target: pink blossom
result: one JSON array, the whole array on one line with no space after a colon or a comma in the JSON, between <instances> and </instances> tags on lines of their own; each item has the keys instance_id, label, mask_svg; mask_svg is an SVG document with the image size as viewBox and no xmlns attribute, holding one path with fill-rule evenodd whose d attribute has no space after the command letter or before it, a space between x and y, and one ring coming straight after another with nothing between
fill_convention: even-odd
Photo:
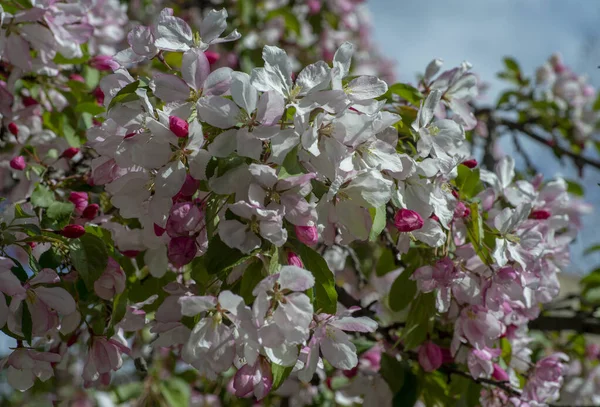
<instances>
[{"instance_id":1,"label":"pink blossom","mask_svg":"<svg viewBox=\"0 0 600 407\"><path fill-rule=\"evenodd\" d=\"M433 342L429 341L424 344L419 348L418 355L418 359L419 363L423 369L427 372L431 372L438 369L442 364L442 353L440 347Z\"/></svg>"},{"instance_id":2,"label":"pink blossom","mask_svg":"<svg viewBox=\"0 0 600 407\"><path fill-rule=\"evenodd\" d=\"M499 381L509 381L509 377L507 372L496 363L493 364L493 369L492 378Z\"/></svg>"},{"instance_id":3,"label":"pink blossom","mask_svg":"<svg viewBox=\"0 0 600 407\"><path fill-rule=\"evenodd\" d=\"M71 192L69 197L69 201L75 205L75 213L80 216L88 205L89 199L88 194L85 192Z\"/></svg>"},{"instance_id":4,"label":"pink blossom","mask_svg":"<svg viewBox=\"0 0 600 407\"><path fill-rule=\"evenodd\" d=\"M193 178L190 174L186 174L186 178L184 183L178 193L176 197L187 200L191 200L192 196L195 194L199 187L200 181Z\"/></svg>"},{"instance_id":5,"label":"pink blossom","mask_svg":"<svg viewBox=\"0 0 600 407\"><path fill-rule=\"evenodd\" d=\"M99 55L92 57L89 61L89 65L93 68L97 69L101 71L113 71L119 68L120 64L114 60L111 56L105 55Z\"/></svg>"},{"instance_id":6,"label":"pink blossom","mask_svg":"<svg viewBox=\"0 0 600 407\"><path fill-rule=\"evenodd\" d=\"M19 171L21 171L25 169L27 164L26 163L25 158L22 156L17 156L10 160L9 164L12 169Z\"/></svg>"},{"instance_id":7,"label":"pink blossom","mask_svg":"<svg viewBox=\"0 0 600 407\"><path fill-rule=\"evenodd\" d=\"M12 122L11 121L8 125L8 130L15 136L17 136L19 132L19 129L16 123Z\"/></svg>"},{"instance_id":8,"label":"pink blossom","mask_svg":"<svg viewBox=\"0 0 600 407\"><path fill-rule=\"evenodd\" d=\"M99 210L99 205L97 204L89 204L84 210L82 214L82 217L86 219L91 220L95 219L98 214Z\"/></svg>"},{"instance_id":9,"label":"pink blossom","mask_svg":"<svg viewBox=\"0 0 600 407\"><path fill-rule=\"evenodd\" d=\"M411 210L405 209L399 209L394 218L394 224L400 232L411 232L422 228L424 224L422 217L416 212Z\"/></svg>"},{"instance_id":10,"label":"pink blossom","mask_svg":"<svg viewBox=\"0 0 600 407\"><path fill-rule=\"evenodd\" d=\"M111 257L108 258L108 263L103 273L94 283L94 290L99 297L105 300L110 300L116 295L121 293L124 291L126 283L126 276L119 264Z\"/></svg>"},{"instance_id":11,"label":"pink blossom","mask_svg":"<svg viewBox=\"0 0 600 407\"><path fill-rule=\"evenodd\" d=\"M501 354L501 349L492 349L486 347L482 349L473 349L469 354L467 363L470 372L473 378L476 379L483 377L487 378L491 376L494 370L492 360Z\"/></svg>"},{"instance_id":12,"label":"pink blossom","mask_svg":"<svg viewBox=\"0 0 600 407\"><path fill-rule=\"evenodd\" d=\"M91 345L88 351L87 359L83 369L84 387L91 387L98 379L103 386L108 386L110 383L110 372L119 370L123 364L122 353L130 354L130 350L123 341L116 339L108 339L96 336L91 338Z\"/></svg>"},{"instance_id":13,"label":"pink blossom","mask_svg":"<svg viewBox=\"0 0 600 407\"><path fill-rule=\"evenodd\" d=\"M210 65L212 65L218 61L221 57L222 56L218 53L213 51L206 50L204 53Z\"/></svg>"},{"instance_id":14,"label":"pink blossom","mask_svg":"<svg viewBox=\"0 0 600 407\"><path fill-rule=\"evenodd\" d=\"M12 387L22 392L30 389L34 384L36 376L44 383L54 375L54 371L52 365L61 361L62 357L58 353L44 352L39 352L32 349L27 349L19 348L12 352L9 357L6 364L7 368L7 381Z\"/></svg>"},{"instance_id":15,"label":"pink blossom","mask_svg":"<svg viewBox=\"0 0 600 407\"><path fill-rule=\"evenodd\" d=\"M287 261L288 265L298 266L296 267L304 268L304 265L301 259L296 253L289 251L287 254Z\"/></svg>"},{"instance_id":16,"label":"pink blossom","mask_svg":"<svg viewBox=\"0 0 600 407\"><path fill-rule=\"evenodd\" d=\"M170 237L187 236L193 235L202 227L204 219L203 218L203 212L198 207L198 206L191 202L183 202L181 203L176 203L172 208L166 224L166 230Z\"/></svg>"},{"instance_id":17,"label":"pink blossom","mask_svg":"<svg viewBox=\"0 0 600 407\"><path fill-rule=\"evenodd\" d=\"M183 119L176 116L169 116L169 128L176 136L180 138L184 138L188 137L189 131L189 124Z\"/></svg>"},{"instance_id":18,"label":"pink blossom","mask_svg":"<svg viewBox=\"0 0 600 407\"><path fill-rule=\"evenodd\" d=\"M295 225L295 232L298 240L308 246L313 246L317 244L319 238L318 231L316 226L301 226Z\"/></svg>"},{"instance_id":19,"label":"pink blossom","mask_svg":"<svg viewBox=\"0 0 600 407\"><path fill-rule=\"evenodd\" d=\"M257 360L252 366L247 364L241 367L236 373L233 380L233 388L237 397L250 397L253 393L257 400L263 399L269 392L272 386L272 375L270 366L266 359L261 356Z\"/></svg>"},{"instance_id":20,"label":"pink blossom","mask_svg":"<svg viewBox=\"0 0 600 407\"><path fill-rule=\"evenodd\" d=\"M461 338L476 347L485 348L487 344L500 337L504 331L504 326L487 308L476 305L472 305L467 307L463 308L455 324L455 338Z\"/></svg>"}]
</instances>

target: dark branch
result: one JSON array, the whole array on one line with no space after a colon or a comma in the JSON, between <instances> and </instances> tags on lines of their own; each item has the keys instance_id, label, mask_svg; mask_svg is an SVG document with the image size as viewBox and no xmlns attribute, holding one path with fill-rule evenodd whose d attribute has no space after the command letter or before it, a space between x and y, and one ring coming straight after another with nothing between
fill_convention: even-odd
<instances>
[{"instance_id":1,"label":"dark branch","mask_svg":"<svg viewBox=\"0 0 600 407\"><path fill-rule=\"evenodd\" d=\"M581 333L600 335L600 321L594 318L590 318L583 316L576 315L572 316L546 316L542 315L536 319L529 322L529 329L544 331L573 331Z\"/></svg>"}]
</instances>

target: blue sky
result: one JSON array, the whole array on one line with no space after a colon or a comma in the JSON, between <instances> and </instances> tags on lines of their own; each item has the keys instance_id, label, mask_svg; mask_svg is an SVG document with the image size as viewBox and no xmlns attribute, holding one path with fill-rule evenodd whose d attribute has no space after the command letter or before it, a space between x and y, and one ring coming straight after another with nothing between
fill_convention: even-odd
<instances>
[{"instance_id":1,"label":"blue sky","mask_svg":"<svg viewBox=\"0 0 600 407\"><path fill-rule=\"evenodd\" d=\"M581 74L587 74L594 85L600 86L600 2L593 0L460 0L424 0L412 1L390 0L372 0L367 2L372 15L374 41L385 55L395 60L397 64L397 79L401 81L412 81L417 72L422 72L427 63L434 58L442 58L447 68L454 67L465 59L473 65L473 71L491 85L487 98L481 102L491 104L502 89L502 83L494 76L502 68L502 57L509 55L515 57L519 62L523 71L529 75L554 52L559 51L563 56L565 62ZM583 274L600 265L600 255L583 257L582 253L585 248L594 243L600 243L600 185L600 170L586 169L583 184L586 189L586 199L597 206L596 212L586 218L586 226L577 242L572 247L573 267L568 271ZM538 168L548 179L557 173L567 178L577 179L577 173L569 161L561 165L549 150L532 141L524 140L523 146ZM511 146L508 139L502 143L504 151L511 152ZM515 157L519 166L519 157Z\"/></svg>"}]
</instances>

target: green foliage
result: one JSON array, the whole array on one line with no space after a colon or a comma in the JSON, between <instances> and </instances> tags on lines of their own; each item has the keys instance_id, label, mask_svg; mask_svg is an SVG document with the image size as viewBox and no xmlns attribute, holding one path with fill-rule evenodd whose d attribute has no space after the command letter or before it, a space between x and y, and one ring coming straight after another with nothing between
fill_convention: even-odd
<instances>
[{"instance_id":1,"label":"green foliage","mask_svg":"<svg viewBox=\"0 0 600 407\"><path fill-rule=\"evenodd\" d=\"M97 236L87 233L76 240L75 238L69 245L71 262L75 270L77 270L84 282L88 290L93 290L93 284L100 276L106 268L108 261L108 251L105 242Z\"/></svg>"},{"instance_id":2,"label":"green foliage","mask_svg":"<svg viewBox=\"0 0 600 407\"><path fill-rule=\"evenodd\" d=\"M22 328L23 336L28 343L32 345L32 332L33 328L32 321L32 317L27 302L23 302L21 307L22 311L21 328Z\"/></svg>"},{"instance_id":3,"label":"green foliage","mask_svg":"<svg viewBox=\"0 0 600 407\"><path fill-rule=\"evenodd\" d=\"M115 106L117 103L121 104L137 100L139 98L135 92L138 88L140 84L139 79L127 85L120 90L113 98L109 103L108 110Z\"/></svg>"},{"instance_id":4,"label":"green foliage","mask_svg":"<svg viewBox=\"0 0 600 407\"><path fill-rule=\"evenodd\" d=\"M159 386L160 392L166 401L166 405L173 407L186 407L190 405L191 387L183 379L176 377L172 377L168 380L164 381L160 381Z\"/></svg>"},{"instance_id":5,"label":"green foliage","mask_svg":"<svg viewBox=\"0 0 600 407\"><path fill-rule=\"evenodd\" d=\"M272 387L271 391L276 391L292 372L294 366L282 366L271 362L272 379L273 377Z\"/></svg>"},{"instance_id":6,"label":"green foliage","mask_svg":"<svg viewBox=\"0 0 600 407\"><path fill-rule=\"evenodd\" d=\"M254 261L245 270L241 280L240 294L243 298L246 304L251 304L254 299L252 292L258 283L264 278L262 270L263 270L263 265L261 261Z\"/></svg>"},{"instance_id":7,"label":"green foliage","mask_svg":"<svg viewBox=\"0 0 600 407\"><path fill-rule=\"evenodd\" d=\"M297 242L295 245L298 253L306 269L312 273L315 279L315 285L314 289L315 295L315 311L321 310L323 312L335 314L337 309L337 293L335 289L335 284L334 275L321 255L312 249L301 243Z\"/></svg>"},{"instance_id":8,"label":"green foliage","mask_svg":"<svg viewBox=\"0 0 600 407\"><path fill-rule=\"evenodd\" d=\"M42 185L38 184L33 191L31 197L31 202L34 207L38 207L47 208L54 202L54 193L46 187Z\"/></svg>"},{"instance_id":9,"label":"green foliage","mask_svg":"<svg viewBox=\"0 0 600 407\"><path fill-rule=\"evenodd\" d=\"M435 301L435 293L420 293L411 304L411 306L406 323L406 325L402 332L402 337L404 341L404 347L408 350L414 349L426 340L428 333L433 329L433 320L436 314Z\"/></svg>"},{"instance_id":10,"label":"green foliage","mask_svg":"<svg viewBox=\"0 0 600 407\"><path fill-rule=\"evenodd\" d=\"M48 208L46 212L46 216L43 220L44 225L56 229L61 229L69 223L72 214L75 206L71 202L67 203L55 201Z\"/></svg>"},{"instance_id":11,"label":"green foliage","mask_svg":"<svg viewBox=\"0 0 600 407\"><path fill-rule=\"evenodd\" d=\"M386 206L384 205L377 208L369 208L369 212L371 216L372 221L372 225L369 236L369 241L373 242L377 240L378 237L386 226Z\"/></svg>"},{"instance_id":12,"label":"green foliage","mask_svg":"<svg viewBox=\"0 0 600 407\"><path fill-rule=\"evenodd\" d=\"M390 308L394 311L400 311L406 308L413 300L417 292L417 287L416 282L410 279L411 274L412 274L410 270L404 270L395 280L390 290L388 302Z\"/></svg>"},{"instance_id":13,"label":"green foliage","mask_svg":"<svg viewBox=\"0 0 600 407\"><path fill-rule=\"evenodd\" d=\"M41 268L46 268L55 269L62 264L63 258L61 254L53 247L52 247L46 251L40 256L39 260L39 264Z\"/></svg>"},{"instance_id":14,"label":"green foliage","mask_svg":"<svg viewBox=\"0 0 600 407\"><path fill-rule=\"evenodd\" d=\"M397 83L390 86L387 92L383 97L387 99L391 99L391 95L396 95L403 99L407 101L411 104L418 107L421 101L424 97L422 93L417 89L407 84L401 83Z\"/></svg>"},{"instance_id":15,"label":"green foliage","mask_svg":"<svg viewBox=\"0 0 600 407\"><path fill-rule=\"evenodd\" d=\"M217 235L210 240L207 251L205 255L205 265L208 273L219 275L228 271L247 260L250 256L244 254L240 251L234 248L231 248L221 241L220 237Z\"/></svg>"},{"instance_id":16,"label":"green foliage","mask_svg":"<svg viewBox=\"0 0 600 407\"><path fill-rule=\"evenodd\" d=\"M457 168L458 174L455 183L459 191L460 195L462 199L471 199L483 190L483 185L480 181L480 172L479 168L471 169L464 165L459 165Z\"/></svg>"}]
</instances>

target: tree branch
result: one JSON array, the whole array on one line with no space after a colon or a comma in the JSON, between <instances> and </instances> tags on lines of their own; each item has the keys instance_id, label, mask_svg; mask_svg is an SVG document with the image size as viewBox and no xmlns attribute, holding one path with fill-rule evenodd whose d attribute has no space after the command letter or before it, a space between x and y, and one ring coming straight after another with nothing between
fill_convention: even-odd
<instances>
[{"instance_id":1,"label":"tree branch","mask_svg":"<svg viewBox=\"0 0 600 407\"><path fill-rule=\"evenodd\" d=\"M528 325L529 329L543 331L564 331L568 330L582 333L600 335L600 321L594 318L588 318L584 316L577 315L573 316L545 316L543 315L534 320L530 321Z\"/></svg>"}]
</instances>

